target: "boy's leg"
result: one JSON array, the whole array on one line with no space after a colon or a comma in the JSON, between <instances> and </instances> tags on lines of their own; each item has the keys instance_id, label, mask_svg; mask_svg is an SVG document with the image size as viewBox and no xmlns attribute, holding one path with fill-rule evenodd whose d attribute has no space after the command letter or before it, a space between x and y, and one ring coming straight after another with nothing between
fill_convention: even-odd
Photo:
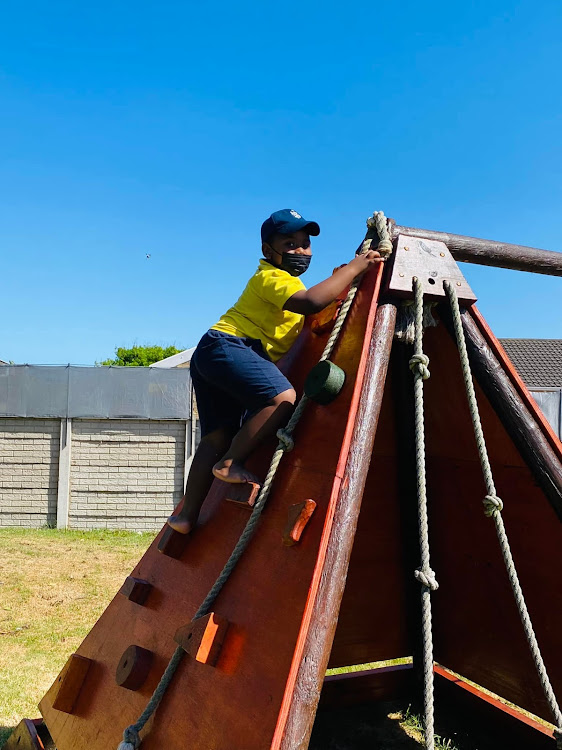
<instances>
[{"instance_id":1,"label":"boy's leg","mask_svg":"<svg viewBox=\"0 0 562 750\"><path fill-rule=\"evenodd\" d=\"M174 530L187 535L196 524L202 506L213 480L212 468L229 445L232 435L227 429L220 428L204 436L201 440L193 458L186 484L183 508L177 516L171 516L167 522Z\"/></svg>"},{"instance_id":2,"label":"boy's leg","mask_svg":"<svg viewBox=\"0 0 562 750\"><path fill-rule=\"evenodd\" d=\"M257 446L267 438L275 434L278 428L287 423L293 410L296 394L293 389L288 389L274 397L267 405L253 414L244 424L235 436L227 451L223 456L212 468L213 475L223 481L232 483L259 482L257 478L243 466L244 462Z\"/></svg>"}]
</instances>

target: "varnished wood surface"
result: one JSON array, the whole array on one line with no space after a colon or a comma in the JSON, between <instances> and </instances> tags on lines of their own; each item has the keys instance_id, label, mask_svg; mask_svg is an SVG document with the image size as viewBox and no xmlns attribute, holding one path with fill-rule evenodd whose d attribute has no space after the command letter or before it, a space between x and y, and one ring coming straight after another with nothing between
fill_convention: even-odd
<instances>
[{"instance_id":1,"label":"varnished wood surface","mask_svg":"<svg viewBox=\"0 0 562 750\"><path fill-rule=\"evenodd\" d=\"M562 464L557 453L551 445L548 434L543 433L542 425L528 407L510 378L509 369L505 370L495 353L480 331L477 323L468 309L461 309L461 316L468 354L473 374L500 418L505 428L527 464L530 468L536 481L541 487L551 503L558 516L562 521ZM444 306L440 306L439 311L442 319L451 331L450 311Z\"/></svg>"},{"instance_id":2,"label":"varnished wood surface","mask_svg":"<svg viewBox=\"0 0 562 750\"><path fill-rule=\"evenodd\" d=\"M347 372L345 386L336 400L326 407L310 403L295 432L296 448L283 459L256 535L212 608L230 624L215 668L185 656L143 742L143 750L183 750L187 745L195 750L262 750L271 744L300 632L318 557L343 474L354 417L349 414L357 398L355 384L366 337L369 341L373 307L380 282L380 271L375 269L365 276L332 359ZM215 481L204 506L198 528L191 534L179 559L160 553L157 539L130 575L147 581L154 586L143 607L118 594L77 651L94 661L72 716L52 709L52 688L41 702L41 710L59 750L106 750L119 744L124 727L138 719L176 646L173 633L191 619L228 558L248 518L248 509L224 501L227 485ZM123 652L132 642L154 652L153 668L144 684L136 693L116 686L115 669ZM298 391L308 372L320 356L328 335L316 336L306 329L283 364ZM282 542L289 505L311 498L318 505L299 543L289 548ZM274 446L273 441L249 462L249 468L263 478Z\"/></svg>"},{"instance_id":3,"label":"varnished wood surface","mask_svg":"<svg viewBox=\"0 0 562 750\"><path fill-rule=\"evenodd\" d=\"M486 493L469 416L457 351L444 326L426 330L424 349L430 358L431 378L425 382L427 466L431 560L440 588L432 596L435 660L548 721L550 714L530 655L503 562L493 522L484 516L482 501ZM558 551L562 545L562 526L553 508L480 387L476 384L477 397L497 492L504 502L503 518L533 624L556 693L562 695L562 660L559 647L562 628L562 595Z\"/></svg>"}]
</instances>

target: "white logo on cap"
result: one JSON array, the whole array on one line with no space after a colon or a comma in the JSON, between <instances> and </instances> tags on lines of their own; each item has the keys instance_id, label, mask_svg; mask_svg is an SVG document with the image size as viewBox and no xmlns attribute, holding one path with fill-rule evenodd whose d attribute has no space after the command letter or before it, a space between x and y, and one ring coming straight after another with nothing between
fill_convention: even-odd
<instances>
[{"instance_id":1,"label":"white logo on cap","mask_svg":"<svg viewBox=\"0 0 562 750\"><path fill-rule=\"evenodd\" d=\"M301 215L296 212L296 211L291 209L290 212L292 216L298 219L301 219L302 217Z\"/></svg>"}]
</instances>

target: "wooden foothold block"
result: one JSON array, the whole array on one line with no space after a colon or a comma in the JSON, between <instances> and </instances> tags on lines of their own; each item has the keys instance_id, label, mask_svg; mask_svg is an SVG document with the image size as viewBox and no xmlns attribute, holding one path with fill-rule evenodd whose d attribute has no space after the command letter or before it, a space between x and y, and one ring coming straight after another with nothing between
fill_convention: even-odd
<instances>
[{"instance_id":1,"label":"wooden foothold block","mask_svg":"<svg viewBox=\"0 0 562 750\"><path fill-rule=\"evenodd\" d=\"M189 536L188 534L182 534L167 526L158 544L158 550L165 555L175 559L179 559L183 553L187 544Z\"/></svg>"},{"instance_id":2,"label":"wooden foothold block","mask_svg":"<svg viewBox=\"0 0 562 750\"><path fill-rule=\"evenodd\" d=\"M316 502L310 499L308 499L303 502L291 505L288 510L288 520L283 535L283 543L287 546L292 546L299 542L302 534L316 507Z\"/></svg>"},{"instance_id":3,"label":"wooden foothold block","mask_svg":"<svg viewBox=\"0 0 562 750\"><path fill-rule=\"evenodd\" d=\"M144 604L152 588L152 584L145 580L128 576L120 589L120 593L131 601L140 605Z\"/></svg>"},{"instance_id":4,"label":"wooden foothold block","mask_svg":"<svg viewBox=\"0 0 562 750\"><path fill-rule=\"evenodd\" d=\"M228 488L228 493L226 497L227 501L251 508L254 506L260 491L262 485L252 482L244 482L246 483L234 484L230 484Z\"/></svg>"},{"instance_id":5,"label":"wooden foothold block","mask_svg":"<svg viewBox=\"0 0 562 750\"><path fill-rule=\"evenodd\" d=\"M45 747L37 731L37 726L43 723L41 719L35 720L23 719L13 731L6 743L3 746L2 750L45 750Z\"/></svg>"},{"instance_id":6,"label":"wooden foothold block","mask_svg":"<svg viewBox=\"0 0 562 750\"><path fill-rule=\"evenodd\" d=\"M53 708L60 711L71 714L73 710L84 682L92 660L74 653L69 659L58 678L58 690L53 702Z\"/></svg>"},{"instance_id":7,"label":"wooden foothold block","mask_svg":"<svg viewBox=\"0 0 562 750\"><path fill-rule=\"evenodd\" d=\"M133 691L140 689L146 680L150 671L153 660L153 653L149 650L136 645L131 645L124 652L120 660L116 670L116 683L120 686Z\"/></svg>"},{"instance_id":8,"label":"wooden foothold block","mask_svg":"<svg viewBox=\"0 0 562 750\"><path fill-rule=\"evenodd\" d=\"M216 664L229 624L226 619L212 612L180 628L175 634L174 639L184 650L199 662L213 666Z\"/></svg>"}]
</instances>

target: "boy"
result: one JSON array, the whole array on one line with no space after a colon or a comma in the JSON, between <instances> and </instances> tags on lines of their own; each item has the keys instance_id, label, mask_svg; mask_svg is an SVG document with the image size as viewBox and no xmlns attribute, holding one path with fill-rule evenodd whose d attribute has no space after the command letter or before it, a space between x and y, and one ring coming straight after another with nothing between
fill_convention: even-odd
<instances>
[{"instance_id":1,"label":"boy","mask_svg":"<svg viewBox=\"0 0 562 750\"><path fill-rule=\"evenodd\" d=\"M302 328L305 316L323 310L348 285L372 265L382 260L378 252L370 251L336 270L332 276L307 290L299 277L308 267L311 258L310 237L320 234L319 224L307 221L293 209L284 209L273 213L262 225L261 234L263 258L239 299L201 339L191 359L191 374L199 411L202 438L194 456L186 486L183 507L179 514L168 519L168 524L179 533L188 534L195 526L202 505L214 477L226 482L241 483L259 480L244 467L244 462L257 446L289 420L296 398L295 390L274 363L291 347Z\"/></svg>"}]
</instances>

